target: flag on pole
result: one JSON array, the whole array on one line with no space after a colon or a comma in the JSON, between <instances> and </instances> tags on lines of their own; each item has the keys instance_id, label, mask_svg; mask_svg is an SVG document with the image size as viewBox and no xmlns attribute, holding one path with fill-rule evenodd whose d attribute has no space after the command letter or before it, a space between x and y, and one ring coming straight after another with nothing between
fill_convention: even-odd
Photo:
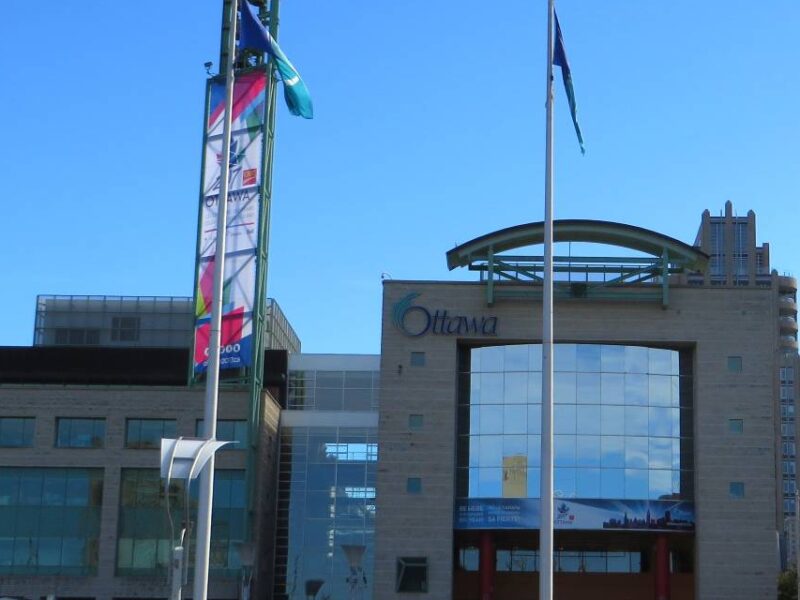
<instances>
[{"instance_id":1,"label":"flag on pole","mask_svg":"<svg viewBox=\"0 0 800 600\"><path fill-rule=\"evenodd\" d=\"M580 127L577 118L577 109L571 73L564 46L562 34L557 16L555 14L556 41L555 39L553 58L553 64L559 66L561 69L563 81L570 109L571 115L577 136L582 154L585 153L584 141Z\"/></svg>"},{"instance_id":2,"label":"flag on pole","mask_svg":"<svg viewBox=\"0 0 800 600\"><path fill-rule=\"evenodd\" d=\"M309 91L297 71L256 15L254 9L247 0L241 0L240 48L246 48L260 50L270 55L275 61L276 66L284 85L284 94L287 105L292 114L309 119L313 118L313 106Z\"/></svg>"}]
</instances>

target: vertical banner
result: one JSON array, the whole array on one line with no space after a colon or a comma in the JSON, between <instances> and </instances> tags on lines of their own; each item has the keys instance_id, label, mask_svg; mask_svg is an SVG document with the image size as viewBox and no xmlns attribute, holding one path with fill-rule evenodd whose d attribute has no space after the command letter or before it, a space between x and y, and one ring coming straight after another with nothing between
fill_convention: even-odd
<instances>
[{"instance_id":1,"label":"vertical banner","mask_svg":"<svg viewBox=\"0 0 800 600\"><path fill-rule=\"evenodd\" d=\"M260 226L266 90L266 73L259 71L239 75L235 82L229 162L229 183L221 340L220 370L252 366L254 340L253 315L256 298L256 273ZM204 372L207 366L214 268L217 233L216 223L219 198L224 108L224 82L213 80L210 84L202 185L196 280L193 368L195 375Z\"/></svg>"}]
</instances>

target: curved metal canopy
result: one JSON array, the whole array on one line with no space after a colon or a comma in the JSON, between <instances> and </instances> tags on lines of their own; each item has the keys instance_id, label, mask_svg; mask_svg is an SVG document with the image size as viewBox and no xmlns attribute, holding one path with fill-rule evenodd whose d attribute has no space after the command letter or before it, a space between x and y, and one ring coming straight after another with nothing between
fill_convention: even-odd
<instances>
[{"instance_id":1,"label":"curved metal canopy","mask_svg":"<svg viewBox=\"0 0 800 600\"><path fill-rule=\"evenodd\" d=\"M666 252L671 262L679 262L691 270L705 270L709 257L698 249L678 240L651 230L621 223L597 220L567 219L554 221L553 230L554 242L586 242L612 245L647 253L660 258ZM544 222L535 222L502 229L476 238L452 249L446 254L449 270L469 265L473 260L484 258L489 255L517 248L544 243Z\"/></svg>"}]
</instances>

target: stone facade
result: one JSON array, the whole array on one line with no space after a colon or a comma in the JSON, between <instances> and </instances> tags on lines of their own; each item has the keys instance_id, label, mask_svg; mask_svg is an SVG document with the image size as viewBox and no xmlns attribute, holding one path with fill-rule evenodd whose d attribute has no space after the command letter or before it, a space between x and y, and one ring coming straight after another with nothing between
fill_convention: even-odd
<instances>
[{"instance_id":1,"label":"stone facade","mask_svg":"<svg viewBox=\"0 0 800 600\"><path fill-rule=\"evenodd\" d=\"M623 343L689 349L693 357L694 439L694 481L697 527L695 538L695 597L704 600L774 598L778 566L775 443L775 374L778 357L777 310L773 291L768 288L672 286L668 308L648 302L556 301L554 327L556 342ZM450 598L452 591L457 369L457 344L539 343L541 336L541 303L528 300L506 301L487 307L484 284L402 281L384 282L381 376L382 390L379 426L380 451L376 532L375 598L383 600L406 597L395 592L397 557L427 557L429 566L428 595L433 598ZM495 335L427 333L413 337L400 331L393 319L395 304L414 292L416 305L457 315L497 317ZM422 493L410 495L405 490L408 477L421 477ZM423 429L410 432L407 419L411 413L423 415ZM732 498L728 486L733 482L744 482L744 498ZM729 419L743 419L744 429L741 434L729 434ZM425 366L411 366L411 352L424 352ZM727 357L741 357L742 372L730 371Z\"/></svg>"}]
</instances>

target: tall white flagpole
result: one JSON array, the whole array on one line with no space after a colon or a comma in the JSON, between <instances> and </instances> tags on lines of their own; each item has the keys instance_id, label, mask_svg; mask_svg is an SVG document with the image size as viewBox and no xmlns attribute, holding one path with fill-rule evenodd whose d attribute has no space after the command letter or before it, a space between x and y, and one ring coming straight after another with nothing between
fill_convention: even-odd
<instances>
[{"instance_id":1,"label":"tall white flagpole","mask_svg":"<svg viewBox=\"0 0 800 600\"><path fill-rule=\"evenodd\" d=\"M554 540L553 493L553 345L553 125L553 105L554 95L553 72L554 36L554 0L548 0L546 135L544 248L544 257L542 319L542 391L541 476L540 494L541 498L539 593L539 600L553 600L553 545Z\"/></svg>"},{"instance_id":2,"label":"tall white flagpole","mask_svg":"<svg viewBox=\"0 0 800 600\"><path fill-rule=\"evenodd\" d=\"M219 190L212 305L206 377L206 390L204 408L204 438L215 439L217 416L222 308L222 296L224 280L224 262L226 242L226 234L232 111L234 84L234 67L236 44L237 0L231 0L230 7L227 50L225 103ZM196 554L193 593L193 600L207 600L215 459L213 454L201 473L197 522Z\"/></svg>"}]
</instances>

